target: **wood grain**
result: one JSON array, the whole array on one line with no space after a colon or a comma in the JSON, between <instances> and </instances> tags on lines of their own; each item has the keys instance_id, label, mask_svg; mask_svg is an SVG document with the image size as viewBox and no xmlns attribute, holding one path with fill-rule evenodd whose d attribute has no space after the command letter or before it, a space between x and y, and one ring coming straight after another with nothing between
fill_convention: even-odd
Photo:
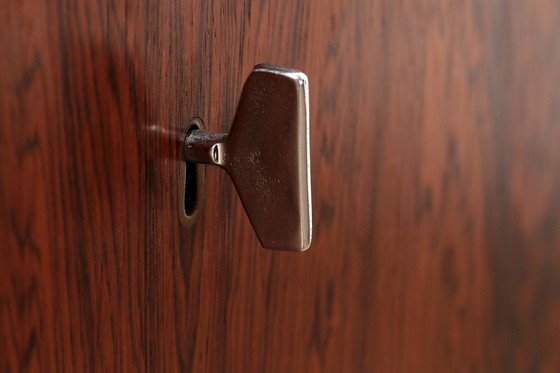
<instances>
[{"instance_id":1,"label":"wood grain","mask_svg":"<svg viewBox=\"0 0 560 373\"><path fill-rule=\"evenodd\" d=\"M553 0L302 1L134 1L4 0L0 1L0 353L0 371L385 372L558 372L560 368L560 49L560 3ZM180 228L177 209L178 134L193 116L201 117L210 131L228 130L244 80L257 62L284 65L305 71L310 79L314 232L312 248L303 254L262 250L230 182L221 170L208 169L205 212L192 230Z\"/></svg>"}]
</instances>

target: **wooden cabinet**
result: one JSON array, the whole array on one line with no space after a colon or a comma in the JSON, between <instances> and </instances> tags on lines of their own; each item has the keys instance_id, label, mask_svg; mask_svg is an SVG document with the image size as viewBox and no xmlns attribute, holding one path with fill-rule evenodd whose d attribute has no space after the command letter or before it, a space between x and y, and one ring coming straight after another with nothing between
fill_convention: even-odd
<instances>
[{"instance_id":1,"label":"wooden cabinet","mask_svg":"<svg viewBox=\"0 0 560 373\"><path fill-rule=\"evenodd\" d=\"M359 372L559 372L560 366L560 5L557 1L478 0L260 1L3 0L0 9L0 371ZM313 240L310 250L300 253L262 250L229 178L219 170L207 169L206 207L195 226L187 230L180 225L177 208L180 149L178 135L193 116L202 118L208 130L221 133L229 128L245 78L258 62L289 66L307 73L310 85Z\"/></svg>"}]
</instances>

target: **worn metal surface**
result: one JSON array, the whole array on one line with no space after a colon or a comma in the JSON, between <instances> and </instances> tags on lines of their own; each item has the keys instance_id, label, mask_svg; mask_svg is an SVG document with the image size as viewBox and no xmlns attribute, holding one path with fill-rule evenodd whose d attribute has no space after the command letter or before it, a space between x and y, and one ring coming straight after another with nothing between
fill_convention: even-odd
<instances>
[{"instance_id":1,"label":"worn metal surface","mask_svg":"<svg viewBox=\"0 0 560 373\"><path fill-rule=\"evenodd\" d=\"M311 242L311 200L309 143L308 84L306 75L296 70L270 65L257 65L250 75L243 89L235 119L229 134L216 134L200 130L192 131L185 139L185 158L189 161L216 165L226 170L233 181L252 224L263 246L270 249L303 251L309 247Z\"/></svg>"}]
</instances>

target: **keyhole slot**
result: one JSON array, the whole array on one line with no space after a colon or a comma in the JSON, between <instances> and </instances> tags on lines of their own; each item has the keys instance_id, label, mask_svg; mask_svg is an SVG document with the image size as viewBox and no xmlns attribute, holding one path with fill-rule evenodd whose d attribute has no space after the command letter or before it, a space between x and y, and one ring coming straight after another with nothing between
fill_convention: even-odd
<instances>
[{"instance_id":1,"label":"keyhole slot","mask_svg":"<svg viewBox=\"0 0 560 373\"><path fill-rule=\"evenodd\" d=\"M182 225L187 228L192 226L195 222L202 209L205 195L205 172L204 165L186 161L184 154L184 141L182 141L180 151L179 186L178 184L179 194L179 216ZM204 130L203 121L199 118L193 118L186 129L184 140L193 130Z\"/></svg>"},{"instance_id":2,"label":"keyhole slot","mask_svg":"<svg viewBox=\"0 0 560 373\"><path fill-rule=\"evenodd\" d=\"M194 163L186 161L186 179L184 197L184 208L186 216L192 216L195 210L197 203L197 165Z\"/></svg>"}]
</instances>

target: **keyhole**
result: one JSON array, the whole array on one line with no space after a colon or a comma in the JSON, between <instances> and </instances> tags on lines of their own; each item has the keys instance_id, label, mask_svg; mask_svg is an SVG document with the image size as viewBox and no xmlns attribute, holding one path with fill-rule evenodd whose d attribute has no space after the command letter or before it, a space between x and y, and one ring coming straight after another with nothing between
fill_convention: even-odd
<instances>
[{"instance_id":1,"label":"keyhole","mask_svg":"<svg viewBox=\"0 0 560 373\"><path fill-rule=\"evenodd\" d=\"M184 206L185 214L188 216L192 216L195 211L197 200L198 193L197 192L198 187L197 172L197 164L189 161L185 161L186 165ZM192 123L187 131L187 137L192 131L200 129L199 128L198 124Z\"/></svg>"},{"instance_id":2,"label":"keyhole","mask_svg":"<svg viewBox=\"0 0 560 373\"><path fill-rule=\"evenodd\" d=\"M184 155L184 140L181 144L180 153L179 184L179 215L182 225L187 228L192 226L201 212L204 200L205 190L205 172L204 165L186 161ZM193 118L189 124L185 133L185 138L191 132L195 130L204 129L203 121L198 118Z\"/></svg>"}]
</instances>

